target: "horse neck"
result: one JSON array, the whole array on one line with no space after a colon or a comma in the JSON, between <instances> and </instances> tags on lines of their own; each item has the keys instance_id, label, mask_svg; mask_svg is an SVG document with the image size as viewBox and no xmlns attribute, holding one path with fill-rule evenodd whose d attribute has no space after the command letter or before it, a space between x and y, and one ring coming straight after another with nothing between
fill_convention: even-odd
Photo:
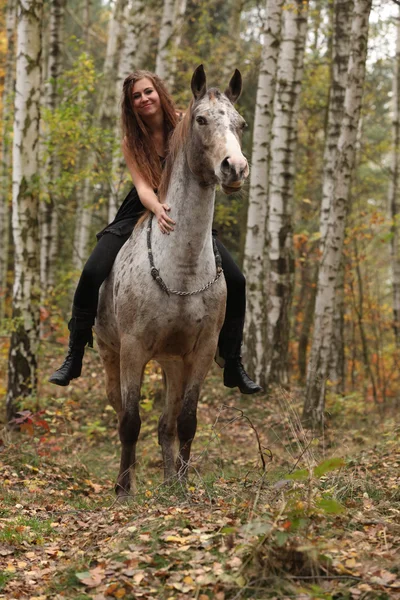
<instances>
[{"instance_id":1,"label":"horse neck","mask_svg":"<svg viewBox=\"0 0 400 600\"><path fill-rule=\"evenodd\" d=\"M175 255L179 255L180 262L184 256L184 262L195 262L209 255L213 256L211 232L214 211L215 191L215 186L201 187L199 183L189 169L184 151L182 149L175 160L165 201L171 208L169 215L176 223L174 230L169 236L164 235L158 236L163 247Z\"/></svg>"}]
</instances>

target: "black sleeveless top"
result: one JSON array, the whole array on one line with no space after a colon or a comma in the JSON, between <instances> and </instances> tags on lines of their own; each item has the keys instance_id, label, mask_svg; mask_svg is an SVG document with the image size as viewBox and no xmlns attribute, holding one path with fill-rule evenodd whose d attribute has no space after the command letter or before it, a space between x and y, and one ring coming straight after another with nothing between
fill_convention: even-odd
<instances>
[{"instance_id":1,"label":"black sleeveless top","mask_svg":"<svg viewBox=\"0 0 400 600\"><path fill-rule=\"evenodd\" d=\"M132 188L122 203L113 221L103 229L103 230L96 234L98 240L106 233L111 233L118 236L124 236L132 232L141 215L146 211L146 209L141 202L139 196L135 187ZM165 163L165 158L159 157L163 168Z\"/></svg>"},{"instance_id":2,"label":"black sleeveless top","mask_svg":"<svg viewBox=\"0 0 400 600\"><path fill-rule=\"evenodd\" d=\"M118 236L123 236L131 233L140 217L144 213L146 209L141 202L139 196L135 187L133 187L128 194L121 205L113 221L95 236L99 239L106 233L111 233Z\"/></svg>"}]
</instances>

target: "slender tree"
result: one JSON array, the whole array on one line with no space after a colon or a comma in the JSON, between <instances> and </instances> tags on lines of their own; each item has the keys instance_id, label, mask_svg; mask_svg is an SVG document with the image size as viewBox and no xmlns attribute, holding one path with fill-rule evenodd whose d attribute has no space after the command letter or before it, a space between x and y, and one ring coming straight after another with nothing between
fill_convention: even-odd
<instances>
[{"instance_id":1,"label":"slender tree","mask_svg":"<svg viewBox=\"0 0 400 600\"><path fill-rule=\"evenodd\" d=\"M323 184L320 222L321 244L321 251L323 251L333 191L334 179L334 169L337 152L337 148L344 109L344 101L346 88L350 47L350 32L353 4L352 0L334 0L333 16L334 22L332 42L332 63L331 82L324 153Z\"/></svg>"},{"instance_id":2,"label":"slender tree","mask_svg":"<svg viewBox=\"0 0 400 600\"><path fill-rule=\"evenodd\" d=\"M392 235L391 240L391 261L393 288L393 327L395 336L396 346L400 348L400 256L399 221L400 217L399 212L399 202L398 198L400 189L400 183L399 179L400 175L400 8L397 24L397 36L395 66L395 70L393 84L393 94L392 151L392 158L391 177L389 187L389 196L388 201Z\"/></svg>"},{"instance_id":3,"label":"slender tree","mask_svg":"<svg viewBox=\"0 0 400 600\"><path fill-rule=\"evenodd\" d=\"M290 313L293 291L294 266L292 219L293 190L295 169L295 153L297 145L297 124L307 28L308 2L301 0L292 0L284 4L283 11L282 36L277 75L277 83L274 101L274 118L272 132L270 173L268 233L269 241L269 270L268 293L270 304L268 315L268 329L267 342L271 351L270 361L267 367L267 381L283 384L288 383L288 351L290 324Z\"/></svg>"},{"instance_id":4,"label":"slender tree","mask_svg":"<svg viewBox=\"0 0 400 600\"><path fill-rule=\"evenodd\" d=\"M182 39L182 35L187 5L187 0L175 0L174 36L173 44L170 62L170 67L168 81L168 86L171 91L174 87L175 81L175 77L177 65L177 51L180 47Z\"/></svg>"},{"instance_id":5,"label":"slender tree","mask_svg":"<svg viewBox=\"0 0 400 600\"><path fill-rule=\"evenodd\" d=\"M60 172L60 166L54 156L49 156L46 167L46 185L48 196L41 202L40 211L40 275L42 298L46 295L48 288L54 285L55 268L58 246L58 224L57 201L57 182ZM62 52L64 17L65 0L51 0L50 7L50 35L48 61L48 78L45 89L45 106L50 111L54 111L58 103L58 95L57 91L58 81L62 68Z\"/></svg>"},{"instance_id":6,"label":"slender tree","mask_svg":"<svg viewBox=\"0 0 400 600\"><path fill-rule=\"evenodd\" d=\"M340 130L335 166L334 185L324 249L319 271L313 339L308 368L306 394L303 417L306 422L314 427L323 427L326 383L329 371L329 364L332 342L333 319L335 302L335 291L341 259L348 207L351 175L355 159L357 135L364 86L368 36L368 23L372 0L355 0L351 31L350 56L345 97L344 112Z\"/></svg>"},{"instance_id":7,"label":"slender tree","mask_svg":"<svg viewBox=\"0 0 400 600\"><path fill-rule=\"evenodd\" d=\"M163 5L163 10L157 54L155 71L158 76L164 80L168 80L170 73L170 61L171 59L170 54L172 37L174 28L175 10L175 0L164 0Z\"/></svg>"},{"instance_id":8,"label":"slender tree","mask_svg":"<svg viewBox=\"0 0 400 600\"><path fill-rule=\"evenodd\" d=\"M263 46L258 83L254 126L249 201L244 259L244 270L247 282L247 303L245 337L245 347L246 363L252 377L262 385L266 385L265 372L267 360L266 328L267 312L265 283L267 270L266 260L266 233L268 205L268 174L270 158L269 154L277 64L279 50L283 0L266 0L266 14L263 32Z\"/></svg>"},{"instance_id":9,"label":"slender tree","mask_svg":"<svg viewBox=\"0 0 400 600\"><path fill-rule=\"evenodd\" d=\"M146 24L144 17L145 6L143 0L135 0L127 4L125 9L124 24L124 33L121 43L117 72L115 94L116 99L121 96L123 82L126 76L136 68L138 68L138 58L139 43ZM112 164L112 177L109 203L108 220L111 221L115 217L121 185L125 180L124 175L126 171L126 165L118 145L113 155ZM114 127L116 140L120 140L120 122L117 113L117 102L115 102L114 117Z\"/></svg>"},{"instance_id":10,"label":"slender tree","mask_svg":"<svg viewBox=\"0 0 400 600\"><path fill-rule=\"evenodd\" d=\"M17 406L17 401L29 395L35 394L37 386L37 356L39 336L39 246L38 213L39 208L38 163L41 73L41 25L43 4L42 0L18 0L17 51L16 86L14 124L13 157L13 201L12 222L15 251L15 275L13 293L13 330L10 343L7 397L7 415L9 420L14 416Z\"/></svg>"},{"instance_id":11,"label":"slender tree","mask_svg":"<svg viewBox=\"0 0 400 600\"><path fill-rule=\"evenodd\" d=\"M128 0L117 0L114 4L112 15L109 23L108 32L106 53L103 70L103 76L102 95L100 105L100 120L103 127L113 127L114 123L116 107L115 84L115 74L118 67L119 54L124 34L124 21L125 9L128 4Z\"/></svg>"},{"instance_id":12,"label":"slender tree","mask_svg":"<svg viewBox=\"0 0 400 600\"><path fill-rule=\"evenodd\" d=\"M15 46L14 42L16 19L16 0L8 0L6 10L6 26L7 48L5 64L5 73L3 95L2 134L1 151L0 194L0 320L3 319L7 284L7 272L9 249L9 232L10 226L9 211L9 207L11 196L11 156L12 141L11 137L12 107L15 79L14 70L15 58Z\"/></svg>"},{"instance_id":13,"label":"slender tree","mask_svg":"<svg viewBox=\"0 0 400 600\"><path fill-rule=\"evenodd\" d=\"M332 205L332 198L334 182L334 169L341 124L343 117L345 96L350 48L350 34L353 0L334 0L333 11L332 57L331 80L325 140L322 197L320 220L320 247L322 256L327 230L330 206ZM335 326L333 329L331 359L329 369L331 381L335 383L336 390L340 393L344 390L344 345L343 332L344 310L344 262L342 261L340 267L334 317Z\"/></svg>"}]
</instances>

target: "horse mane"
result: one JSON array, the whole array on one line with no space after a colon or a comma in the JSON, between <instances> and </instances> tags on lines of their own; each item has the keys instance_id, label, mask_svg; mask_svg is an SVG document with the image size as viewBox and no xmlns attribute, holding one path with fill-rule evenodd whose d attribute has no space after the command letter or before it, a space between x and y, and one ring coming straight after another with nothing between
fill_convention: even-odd
<instances>
[{"instance_id":1,"label":"horse mane","mask_svg":"<svg viewBox=\"0 0 400 600\"><path fill-rule=\"evenodd\" d=\"M164 168L162 174L158 193L159 201L162 203L165 199L170 181L173 167L176 158L180 150L186 141L188 136L192 113L193 99L192 99L189 106L182 119L177 125L170 138L168 146L168 152Z\"/></svg>"},{"instance_id":2,"label":"horse mane","mask_svg":"<svg viewBox=\"0 0 400 600\"><path fill-rule=\"evenodd\" d=\"M168 151L158 190L158 197L161 204L165 200L170 181L174 163L179 151L186 141L188 136L193 104L193 99L192 99L183 117L176 126L170 138L168 145ZM146 210L140 218L135 226L135 229L139 227L150 215L150 211Z\"/></svg>"}]
</instances>

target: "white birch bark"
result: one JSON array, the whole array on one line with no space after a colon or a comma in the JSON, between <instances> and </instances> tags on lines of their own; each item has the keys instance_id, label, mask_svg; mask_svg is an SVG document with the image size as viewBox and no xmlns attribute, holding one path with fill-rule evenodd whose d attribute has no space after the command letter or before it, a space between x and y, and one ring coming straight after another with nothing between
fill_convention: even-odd
<instances>
[{"instance_id":1,"label":"white birch bark","mask_svg":"<svg viewBox=\"0 0 400 600\"><path fill-rule=\"evenodd\" d=\"M46 186L48 194L47 198L41 202L40 211L40 274L42 302L46 296L48 289L54 285L55 269L58 247L58 224L57 201L57 189L56 185L60 172L60 167L54 157L50 156L45 167ZM45 88L45 106L50 111L54 111L58 103L57 86L62 67L62 56L63 34L65 0L51 0L50 9L50 35L47 73L48 77Z\"/></svg>"},{"instance_id":2,"label":"white birch bark","mask_svg":"<svg viewBox=\"0 0 400 600\"><path fill-rule=\"evenodd\" d=\"M41 28L43 0L18 0L16 91L15 100L13 152L13 200L12 223L15 253L13 300L13 310L14 330L11 337L8 368L7 409L7 416L10 420L15 413L17 401L29 395L35 395L37 387L37 357L39 338L39 242L38 220L39 200L38 162L41 76Z\"/></svg>"},{"instance_id":3,"label":"white birch bark","mask_svg":"<svg viewBox=\"0 0 400 600\"><path fill-rule=\"evenodd\" d=\"M313 339L308 368L306 394L303 416L304 420L314 427L322 427L324 423L325 393L329 367L330 354L332 346L332 335L336 285L341 260L348 208L351 177L355 159L358 127L360 115L365 75L365 66L367 54L368 32L368 23L372 0L355 0L351 31L351 43L347 85L344 106L344 113L340 131L335 167L333 199L330 210L324 251L319 270Z\"/></svg>"},{"instance_id":4,"label":"white birch bark","mask_svg":"<svg viewBox=\"0 0 400 600\"><path fill-rule=\"evenodd\" d=\"M116 0L109 25L108 32L106 55L103 70L103 85L102 83L103 92L102 99L100 103L100 119L103 126L109 127L113 127L116 111L116 106L119 95L116 96L115 78L115 74L118 68L118 58L124 31L123 23L125 11L128 1L126 0Z\"/></svg>"},{"instance_id":5,"label":"white birch bark","mask_svg":"<svg viewBox=\"0 0 400 600\"><path fill-rule=\"evenodd\" d=\"M244 257L244 269L247 285L247 304L245 330L245 345L244 349L247 367L251 376L263 386L266 385L265 371L266 363L266 333L267 309L265 293L265 283L267 271L266 258L266 223L268 208L268 176L270 157L270 143L277 64L279 50L283 0L266 0L266 15L263 33L263 45L258 83L254 126L250 182L249 204L247 218L247 228Z\"/></svg>"},{"instance_id":6,"label":"white birch bark","mask_svg":"<svg viewBox=\"0 0 400 600\"><path fill-rule=\"evenodd\" d=\"M322 253L326 234L333 189L334 171L340 128L343 116L345 92L346 88L350 45L350 32L353 4L352 0L334 0L334 21L332 45L332 75L330 92L323 165L323 179L322 198L320 218L321 248Z\"/></svg>"},{"instance_id":7,"label":"white birch bark","mask_svg":"<svg viewBox=\"0 0 400 600\"><path fill-rule=\"evenodd\" d=\"M123 81L129 73L138 68L137 57L139 47L139 43L146 24L144 16L145 5L143 0L132 0L126 7L124 15L125 31L122 41L117 73L115 92L116 99L121 96ZM126 170L126 165L121 152L119 145L113 155L112 164L112 177L109 201L108 220L110 223L114 218L117 210L119 194L121 187L125 180ZM121 137L120 122L119 115L115 115L115 136L118 141Z\"/></svg>"},{"instance_id":8,"label":"white birch bark","mask_svg":"<svg viewBox=\"0 0 400 600\"><path fill-rule=\"evenodd\" d=\"M307 27L308 3L301 0L290 0L285 3L283 10L282 37L277 75L277 83L274 102L274 118L272 132L269 194L270 198L268 225L270 275L268 285L268 294L270 305L268 313L268 344L271 356L267 369L267 380L285 385L288 381L288 350L290 325L289 318L293 291L294 267L292 217L293 190L295 169L295 153L297 145L297 126Z\"/></svg>"},{"instance_id":9,"label":"white birch bark","mask_svg":"<svg viewBox=\"0 0 400 600\"><path fill-rule=\"evenodd\" d=\"M11 134L12 126L12 106L15 78L15 71L14 67L15 59L15 47L14 40L16 21L16 0L8 0L6 10L6 29L7 47L5 63L5 73L3 95L2 100L3 106L2 123L2 127L0 187L0 321L4 316L4 311L7 283L7 272L9 249L10 222L9 213L11 194L11 166L12 152L11 154L12 142Z\"/></svg>"},{"instance_id":10,"label":"white birch bark","mask_svg":"<svg viewBox=\"0 0 400 600\"><path fill-rule=\"evenodd\" d=\"M88 252L88 246L90 234L92 215L91 197L92 189L90 180L88 177L84 180L83 189L80 194L81 199L77 211L74 241L73 256L73 264L74 268L81 271L86 261Z\"/></svg>"},{"instance_id":11,"label":"white birch bark","mask_svg":"<svg viewBox=\"0 0 400 600\"><path fill-rule=\"evenodd\" d=\"M397 25L397 35L396 48L395 69L393 85L393 106L392 139L392 155L391 176L388 201L392 235L391 242L391 260L393 296L393 326L395 337L396 346L400 348L400 261L399 216L399 203L398 199L399 195L400 157L400 10Z\"/></svg>"},{"instance_id":12,"label":"white birch bark","mask_svg":"<svg viewBox=\"0 0 400 600\"><path fill-rule=\"evenodd\" d=\"M346 87L350 47L350 40L351 20L353 8L353 2L349 0L334 0L333 12L332 61L331 82L324 153L324 159L322 197L320 217L320 250L322 256L323 252L334 185L334 169L341 124L344 110L344 100ZM344 384L344 341L343 337L344 299L344 263L341 262L338 275L336 297L329 378L333 382L338 393L342 393Z\"/></svg>"},{"instance_id":13,"label":"white birch bark","mask_svg":"<svg viewBox=\"0 0 400 600\"><path fill-rule=\"evenodd\" d=\"M187 5L187 0L175 0L174 34L173 42L173 46L170 59L170 64L169 75L167 83L170 91L174 89L176 71L177 65L177 51L181 44L183 27L184 27L185 16Z\"/></svg>"},{"instance_id":14,"label":"white birch bark","mask_svg":"<svg viewBox=\"0 0 400 600\"><path fill-rule=\"evenodd\" d=\"M163 80L167 81L169 77L171 64L170 61L171 43L174 29L175 7L175 0L164 0L163 7L163 11L157 53L155 73Z\"/></svg>"}]
</instances>

